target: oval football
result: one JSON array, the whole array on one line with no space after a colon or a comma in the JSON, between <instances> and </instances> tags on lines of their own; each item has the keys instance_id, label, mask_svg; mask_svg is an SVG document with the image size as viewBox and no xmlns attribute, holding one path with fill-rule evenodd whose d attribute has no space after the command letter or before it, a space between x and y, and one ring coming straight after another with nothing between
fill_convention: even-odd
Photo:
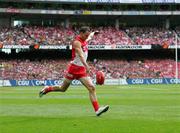
<instances>
[{"instance_id":1,"label":"oval football","mask_svg":"<svg viewBox=\"0 0 180 133\"><path fill-rule=\"evenodd\" d=\"M102 71L98 71L96 74L96 83L100 85L104 84L105 78L105 76L103 72Z\"/></svg>"}]
</instances>

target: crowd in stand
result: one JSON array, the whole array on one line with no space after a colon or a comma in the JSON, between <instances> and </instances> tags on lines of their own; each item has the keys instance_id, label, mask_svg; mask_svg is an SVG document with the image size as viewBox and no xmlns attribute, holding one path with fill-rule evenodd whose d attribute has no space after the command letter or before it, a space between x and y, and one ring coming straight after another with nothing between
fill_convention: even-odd
<instances>
[{"instance_id":1,"label":"crowd in stand","mask_svg":"<svg viewBox=\"0 0 180 133\"><path fill-rule=\"evenodd\" d=\"M152 45L156 44L163 45L165 43L172 44L170 45L174 44L175 39L175 35L172 30L167 30L167 29L147 27L145 28L134 27L132 28L127 28L126 31L128 35L132 38L135 44L140 45Z\"/></svg>"},{"instance_id":2,"label":"crowd in stand","mask_svg":"<svg viewBox=\"0 0 180 133\"><path fill-rule=\"evenodd\" d=\"M94 37L89 43L91 45L99 45L97 44L102 45L133 45L133 41L131 39L124 31L119 29L118 31L117 29L110 27L101 27L93 29L95 31L99 31L99 34Z\"/></svg>"},{"instance_id":3,"label":"crowd in stand","mask_svg":"<svg viewBox=\"0 0 180 133\"><path fill-rule=\"evenodd\" d=\"M156 59L154 60L148 60L140 61L142 60L137 61L113 60L103 60L99 61L96 67L98 70L104 70L104 71L106 74L106 78L170 78L175 77L175 61L169 59L163 60ZM180 62L179 64L179 72L180 70ZM164 67L165 66L167 67Z\"/></svg>"},{"instance_id":4,"label":"crowd in stand","mask_svg":"<svg viewBox=\"0 0 180 133\"><path fill-rule=\"evenodd\" d=\"M75 34L74 30L70 28L66 29L61 27L42 27L34 26L32 27L25 27L24 30L25 33L37 42L41 44L54 45L59 45L61 44L68 45L70 44L72 39L74 38Z\"/></svg>"},{"instance_id":5,"label":"crowd in stand","mask_svg":"<svg viewBox=\"0 0 180 133\"><path fill-rule=\"evenodd\" d=\"M54 60L48 61L49 60L37 61L39 60L35 61L25 60L24 61L20 60L15 60L11 61L1 61L3 65L3 68L0 69L4 70L2 72L2 76L3 74L4 79L18 79L16 80L25 79L37 79L41 80L50 79L58 79L63 78L64 70L65 67L66 69L66 65L65 60L57 60L59 61Z\"/></svg>"},{"instance_id":6,"label":"crowd in stand","mask_svg":"<svg viewBox=\"0 0 180 133\"><path fill-rule=\"evenodd\" d=\"M118 45L151 45L156 44L163 45L164 43L168 43L168 45L174 45L175 43L175 35L173 31L174 30L170 30L158 28L149 28L137 27L121 29L117 29L113 27L100 27L92 29L100 32L101 33L97 35L88 43L91 45L113 45L111 46ZM76 31L71 28L53 27L30 26L24 26L26 27L5 28L0 28L0 44L7 45L30 45L34 44L49 45L70 45L73 39L76 35ZM176 28L176 32L179 36L180 34L180 28L178 27ZM180 40L178 43L180 44Z\"/></svg>"},{"instance_id":7,"label":"crowd in stand","mask_svg":"<svg viewBox=\"0 0 180 133\"><path fill-rule=\"evenodd\" d=\"M171 59L156 59L152 60L138 60L134 61L118 60L94 60L93 62L89 62L91 69L90 76L95 79L95 73L99 70L103 71L105 73L106 79L117 78L121 78L125 79L130 78L174 78L175 76L175 61ZM57 59L59 60L38 60L34 61L26 60L0 60L1 64L1 71L3 79L29 80L34 79L42 80L51 79L58 79L63 78L64 75L69 62L68 60L61 60ZM180 72L180 63L178 64L179 68L179 74Z\"/></svg>"},{"instance_id":8,"label":"crowd in stand","mask_svg":"<svg viewBox=\"0 0 180 133\"><path fill-rule=\"evenodd\" d=\"M35 43L33 39L31 39L28 35L24 33L22 28L14 27L16 28L0 28L0 44L7 45L30 45Z\"/></svg>"}]
</instances>

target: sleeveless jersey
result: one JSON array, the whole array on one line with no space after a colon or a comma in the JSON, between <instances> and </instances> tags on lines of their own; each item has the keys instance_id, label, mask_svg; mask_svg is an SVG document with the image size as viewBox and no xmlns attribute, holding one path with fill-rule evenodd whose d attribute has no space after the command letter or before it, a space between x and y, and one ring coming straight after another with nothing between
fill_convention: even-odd
<instances>
[{"instance_id":1,"label":"sleeveless jersey","mask_svg":"<svg viewBox=\"0 0 180 133\"><path fill-rule=\"evenodd\" d=\"M87 60L88 54L88 46L87 42L82 40L80 37L81 36L77 36L75 39L75 41L79 41L81 43L81 47L83 52L84 59ZM81 61L79 55L76 53L74 48L73 47L72 45L72 59L71 64L74 64L78 66L84 66Z\"/></svg>"}]
</instances>

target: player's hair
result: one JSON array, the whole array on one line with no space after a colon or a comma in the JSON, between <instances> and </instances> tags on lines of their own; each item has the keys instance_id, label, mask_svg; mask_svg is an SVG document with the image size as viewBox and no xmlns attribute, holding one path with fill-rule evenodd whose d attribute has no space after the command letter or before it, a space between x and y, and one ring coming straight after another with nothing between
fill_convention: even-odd
<instances>
[{"instance_id":1,"label":"player's hair","mask_svg":"<svg viewBox=\"0 0 180 133\"><path fill-rule=\"evenodd\" d=\"M86 31L90 31L90 28L88 26L84 26L80 28L79 32L85 33Z\"/></svg>"}]
</instances>

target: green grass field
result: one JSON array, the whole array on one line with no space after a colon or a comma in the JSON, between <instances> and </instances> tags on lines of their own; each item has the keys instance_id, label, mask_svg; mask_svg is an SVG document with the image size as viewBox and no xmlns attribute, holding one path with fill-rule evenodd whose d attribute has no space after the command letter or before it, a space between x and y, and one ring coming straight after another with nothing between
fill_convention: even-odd
<instances>
[{"instance_id":1,"label":"green grass field","mask_svg":"<svg viewBox=\"0 0 180 133\"><path fill-rule=\"evenodd\" d=\"M89 99L87 91L84 87L78 86L74 87L70 87L66 93L52 92L41 98L38 97L38 93L41 87L0 87L0 133L180 133L180 85L133 85L131 86L97 86L97 94L99 99L99 103L102 105L109 104L110 108L108 112L99 117L96 117Z\"/></svg>"}]
</instances>

